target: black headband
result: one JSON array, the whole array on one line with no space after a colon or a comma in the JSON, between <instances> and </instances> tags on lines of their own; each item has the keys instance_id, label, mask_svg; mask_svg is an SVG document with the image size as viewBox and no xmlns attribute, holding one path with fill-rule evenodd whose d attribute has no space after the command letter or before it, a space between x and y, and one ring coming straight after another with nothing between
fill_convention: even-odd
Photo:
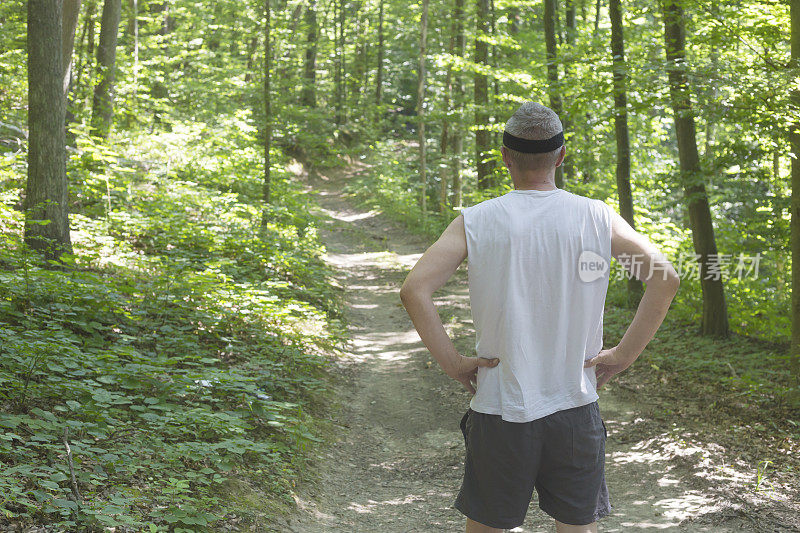
<instances>
[{"instance_id":1,"label":"black headband","mask_svg":"<svg viewBox=\"0 0 800 533\"><path fill-rule=\"evenodd\" d=\"M565 141L563 131L548 139L538 140L532 140L520 138L504 131L503 136L503 145L508 148L523 153L545 153L554 151L564 145Z\"/></svg>"}]
</instances>

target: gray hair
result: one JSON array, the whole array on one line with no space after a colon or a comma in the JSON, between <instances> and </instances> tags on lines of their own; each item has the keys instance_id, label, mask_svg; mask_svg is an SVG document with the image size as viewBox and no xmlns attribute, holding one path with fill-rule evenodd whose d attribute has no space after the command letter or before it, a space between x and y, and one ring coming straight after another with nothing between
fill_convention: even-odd
<instances>
[{"instance_id":1,"label":"gray hair","mask_svg":"<svg viewBox=\"0 0 800 533\"><path fill-rule=\"evenodd\" d=\"M506 123L505 130L512 135L525 139L534 140L549 139L563 130L562 124L557 114L549 108L541 104L530 101L522 104ZM548 169L554 166L560 154L561 147L552 152L536 154L527 154L506 148L512 160L523 170L535 170Z\"/></svg>"}]
</instances>

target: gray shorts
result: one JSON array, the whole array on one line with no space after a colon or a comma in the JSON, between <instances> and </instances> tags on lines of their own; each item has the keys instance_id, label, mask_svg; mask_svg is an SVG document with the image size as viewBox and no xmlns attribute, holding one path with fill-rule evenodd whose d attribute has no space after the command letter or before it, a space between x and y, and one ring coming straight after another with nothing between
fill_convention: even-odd
<instances>
[{"instance_id":1,"label":"gray shorts","mask_svg":"<svg viewBox=\"0 0 800 533\"><path fill-rule=\"evenodd\" d=\"M501 416L482 413L468 409L460 423L466 446L464 481L453 506L472 520L490 527L506 529L522 526L535 488L538 494L539 507L550 516L563 523L573 525L589 524L609 514L611 509L604 473L606 430L596 402L560 411L533 421L522 423L503 421Z\"/></svg>"}]
</instances>

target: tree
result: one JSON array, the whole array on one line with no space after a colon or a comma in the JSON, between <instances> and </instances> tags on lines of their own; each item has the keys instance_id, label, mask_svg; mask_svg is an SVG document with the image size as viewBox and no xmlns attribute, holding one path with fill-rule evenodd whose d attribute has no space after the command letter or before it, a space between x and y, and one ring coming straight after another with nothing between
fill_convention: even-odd
<instances>
[{"instance_id":1,"label":"tree","mask_svg":"<svg viewBox=\"0 0 800 533\"><path fill-rule=\"evenodd\" d=\"M666 53L669 83L679 155L680 174L688 209L694 248L698 257L703 300L702 335L726 336L730 332L722 277L714 275L714 268L718 260L714 231L698 152L694 119L685 58L685 25L681 0L663 0Z\"/></svg>"},{"instance_id":2,"label":"tree","mask_svg":"<svg viewBox=\"0 0 800 533\"><path fill-rule=\"evenodd\" d=\"M346 98L344 91L344 64L345 60L344 53L344 24L345 20L343 0L334 0L334 21L335 43L335 55L336 59L335 68L335 123L340 126L344 120L344 102Z\"/></svg>"},{"instance_id":3,"label":"tree","mask_svg":"<svg viewBox=\"0 0 800 533\"><path fill-rule=\"evenodd\" d=\"M384 0L379 0L379 12L378 35L377 69L376 78L376 105L381 105L382 101L383 81L383 77L384 45L384 32L383 28L384 20Z\"/></svg>"},{"instance_id":4,"label":"tree","mask_svg":"<svg viewBox=\"0 0 800 533\"><path fill-rule=\"evenodd\" d=\"M557 60L556 27L556 0L544 0L544 25L546 48L546 54L547 72L549 85L548 90L551 109L560 116L562 115L562 106L560 93L559 78ZM556 186L562 189L564 185L563 170L563 165L556 168L555 178Z\"/></svg>"},{"instance_id":5,"label":"tree","mask_svg":"<svg viewBox=\"0 0 800 533\"><path fill-rule=\"evenodd\" d=\"M427 212L427 187L426 156L425 113L424 103L425 95L427 39L427 32L429 0L422 0L422 9L420 27L421 36L420 37L417 100L418 130L419 156L419 170L421 185L421 207L424 226Z\"/></svg>"},{"instance_id":6,"label":"tree","mask_svg":"<svg viewBox=\"0 0 800 533\"><path fill-rule=\"evenodd\" d=\"M103 138L108 136L113 115L113 98L116 63L116 48L121 15L121 0L105 0L101 20L101 25L97 55L97 64L99 71L99 79L94 89L92 111L91 128L93 135Z\"/></svg>"},{"instance_id":7,"label":"tree","mask_svg":"<svg viewBox=\"0 0 800 533\"><path fill-rule=\"evenodd\" d=\"M61 61L62 75L63 80L62 85L64 94L67 95L71 81L75 35L80 11L81 0L64 0L62 7L61 51L62 55Z\"/></svg>"},{"instance_id":8,"label":"tree","mask_svg":"<svg viewBox=\"0 0 800 533\"><path fill-rule=\"evenodd\" d=\"M460 208L462 204L462 180L461 175L462 165L464 118L462 110L465 104L465 91L463 78L460 71L455 72L453 101L456 109L455 118L456 122L452 138L452 162L453 166L452 173L452 203L455 208ZM455 9L453 15L456 24L455 39L455 53L457 57L464 58L466 43L464 28L464 0L456 0Z\"/></svg>"},{"instance_id":9,"label":"tree","mask_svg":"<svg viewBox=\"0 0 800 533\"><path fill-rule=\"evenodd\" d=\"M614 119L616 142L616 178L620 215L635 229L635 225L630 177L631 171L631 163L627 109L627 68L624 52L624 42L623 21L621 9L621 0L609 0L609 13L611 24L611 45L613 68L614 102ZM637 305L643 289L642 282L632 276L628 281L628 295L630 304Z\"/></svg>"},{"instance_id":10,"label":"tree","mask_svg":"<svg viewBox=\"0 0 800 533\"><path fill-rule=\"evenodd\" d=\"M484 189L492 186L490 174L492 166L489 160L490 140L490 133L488 129L489 116L488 109L488 75L476 71L474 75L474 96L476 133L475 138L477 179L478 188ZM478 67L488 68L488 45L485 39L488 35L489 29L489 0L476 0L476 17L475 61Z\"/></svg>"},{"instance_id":11,"label":"tree","mask_svg":"<svg viewBox=\"0 0 800 533\"><path fill-rule=\"evenodd\" d=\"M445 159L449 148L454 153L449 158L451 162L460 157L460 153L455 152L455 143L453 137L460 133L456 131L451 131L450 116L456 112L456 106L452 105L454 77L458 78L458 73L454 73L451 62L448 66L445 83L444 103L445 113L442 123L442 128L440 140L440 152ZM463 6L464 0L455 0L448 51L451 56L455 54L458 40L463 32ZM447 207L448 199L448 169L452 172L456 171L455 165L444 164L440 173L440 191L439 212L444 213ZM461 124L457 124L455 130L459 129ZM461 83L458 79L455 83Z\"/></svg>"},{"instance_id":12,"label":"tree","mask_svg":"<svg viewBox=\"0 0 800 533\"><path fill-rule=\"evenodd\" d=\"M28 100L28 173L26 185L25 212L25 242L32 248L39 251L48 259L58 259L63 253L72 253L68 212L68 194L66 172L64 71L62 65L62 12L60 0L29 0L27 8Z\"/></svg>"},{"instance_id":13,"label":"tree","mask_svg":"<svg viewBox=\"0 0 800 533\"><path fill-rule=\"evenodd\" d=\"M272 117L270 84L271 80L271 15L270 0L264 0L264 81L263 89L265 118L264 133L264 158L262 200L264 205L262 213L262 231L266 228L267 222L267 206L270 202L271 186L270 154L272 138Z\"/></svg>"},{"instance_id":14,"label":"tree","mask_svg":"<svg viewBox=\"0 0 800 533\"><path fill-rule=\"evenodd\" d=\"M573 49L577 33L576 12L575 4L576 0L565 0L565 40L567 53L562 55L562 59L564 66L564 78L569 80L573 74L572 63L574 55ZM564 179L569 183L574 177L574 172L573 157L566 157L563 165ZM563 109L563 113L561 119L565 135L572 129L572 122L570 119L568 109Z\"/></svg>"},{"instance_id":15,"label":"tree","mask_svg":"<svg viewBox=\"0 0 800 533\"><path fill-rule=\"evenodd\" d=\"M316 66L317 44L317 29L316 0L309 0L306 12L307 38L305 54L304 75L305 78L302 95L302 104L308 107L316 107Z\"/></svg>"},{"instance_id":16,"label":"tree","mask_svg":"<svg viewBox=\"0 0 800 533\"><path fill-rule=\"evenodd\" d=\"M791 356L792 367L795 378L800 382L800 90L796 85L791 94L791 100L794 117L794 122L790 128L789 139L793 155L791 163L791 184L792 188L791 209L792 294L792 323ZM794 77L800 77L800 0L791 0L790 7L791 29L791 59L790 68L794 70Z\"/></svg>"}]
</instances>

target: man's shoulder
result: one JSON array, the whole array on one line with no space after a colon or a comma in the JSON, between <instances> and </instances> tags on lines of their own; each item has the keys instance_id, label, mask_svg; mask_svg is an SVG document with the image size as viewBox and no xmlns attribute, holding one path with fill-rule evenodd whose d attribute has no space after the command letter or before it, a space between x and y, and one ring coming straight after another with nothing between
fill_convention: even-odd
<instances>
[{"instance_id":1,"label":"man's shoulder","mask_svg":"<svg viewBox=\"0 0 800 533\"><path fill-rule=\"evenodd\" d=\"M570 196L572 200L587 206L596 211L610 214L613 208L602 199L578 194L568 191L564 191Z\"/></svg>"},{"instance_id":2,"label":"man's shoulder","mask_svg":"<svg viewBox=\"0 0 800 533\"><path fill-rule=\"evenodd\" d=\"M495 205L501 203L505 197L505 195L496 197L484 200L478 203L471 206L463 207L460 210L461 214L465 215L468 213L476 213L490 208Z\"/></svg>"}]
</instances>

